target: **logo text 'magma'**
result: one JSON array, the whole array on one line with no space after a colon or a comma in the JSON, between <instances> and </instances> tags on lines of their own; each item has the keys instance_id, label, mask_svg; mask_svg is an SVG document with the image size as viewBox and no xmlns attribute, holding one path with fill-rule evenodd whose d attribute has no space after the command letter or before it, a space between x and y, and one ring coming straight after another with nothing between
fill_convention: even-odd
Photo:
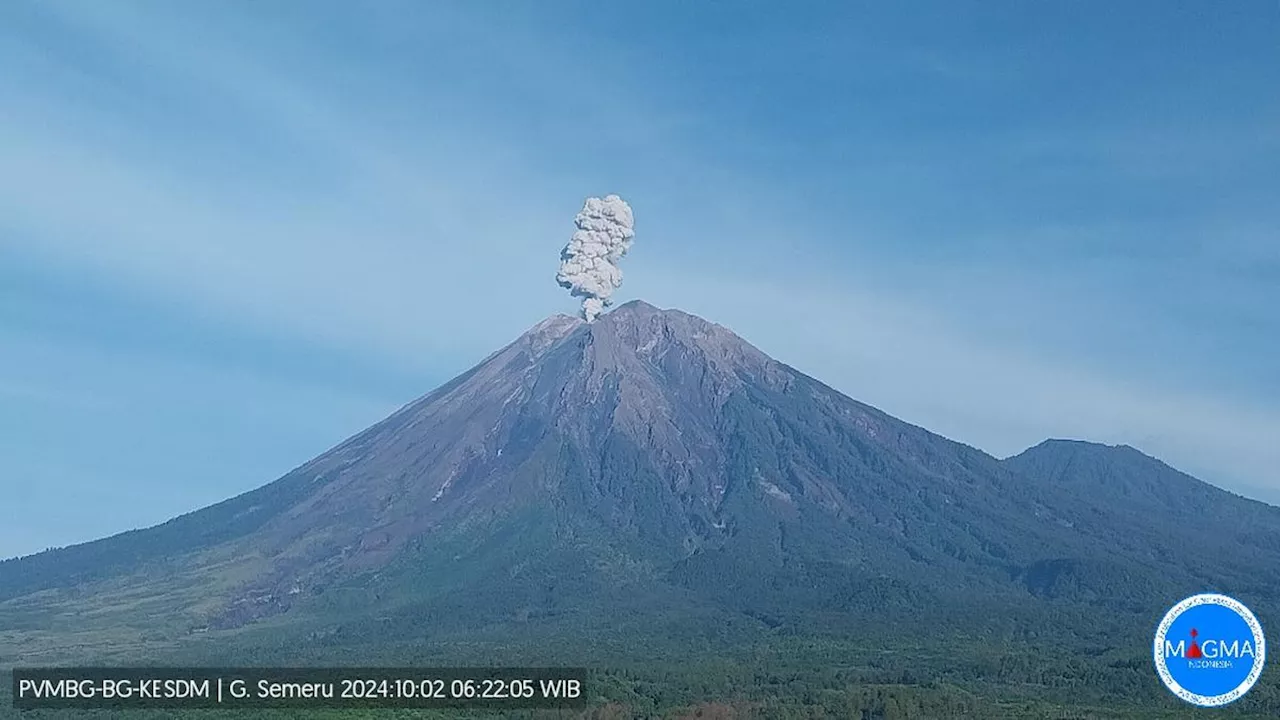
<instances>
[{"instance_id":1,"label":"logo text 'magma'","mask_svg":"<svg viewBox=\"0 0 1280 720\"><path fill-rule=\"evenodd\" d=\"M1206 640L1199 643L1202 658L1213 659L1255 658L1253 644L1249 641L1234 640L1229 642L1213 640ZM1170 641L1165 640L1165 657L1177 657L1188 658L1187 642L1185 640L1179 641L1176 645Z\"/></svg>"}]
</instances>

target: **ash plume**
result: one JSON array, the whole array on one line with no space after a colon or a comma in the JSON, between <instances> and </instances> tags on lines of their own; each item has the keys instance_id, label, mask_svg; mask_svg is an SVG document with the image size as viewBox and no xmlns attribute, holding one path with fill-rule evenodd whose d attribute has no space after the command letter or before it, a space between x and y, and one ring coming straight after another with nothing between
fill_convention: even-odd
<instances>
[{"instance_id":1,"label":"ash plume","mask_svg":"<svg viewBox=\"0 0 1280 720\"><path fill-rule=\"evenodd\" d=\"M611 295L622 284L623 274L617 264L630 248L634 234L632 208L617 195L609 195L603 198L589 197L575 219L576 230L561 254L561 263L557 278L559 285L570 290L572 296L582 298L582 316L588 322L592 322L612 303Z\"/></svg>"}]
</instances>

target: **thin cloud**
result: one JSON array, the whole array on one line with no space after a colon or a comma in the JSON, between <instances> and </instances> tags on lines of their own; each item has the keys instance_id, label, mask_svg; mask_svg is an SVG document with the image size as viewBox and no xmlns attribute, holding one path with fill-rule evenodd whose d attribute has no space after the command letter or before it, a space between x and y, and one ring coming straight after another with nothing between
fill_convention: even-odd
<instances>
[{"instance_id":1,"label":"thin cloud","mask_svg":"<svg viewBox=\"0 0 1280 720\"><path fill-rule=\"evenodd\" d=\"M122 116L94 112L92 105L11 76L12 121L0 130L0 212L24 233L0 234L0 242L143 288L159 302L187 303L193 312L227 317L307 341L357 348L388 363L456 371L551 311L566 309L547 262L566 233L587 179L527 162L513 143L495 142L444 116L410 134L374 109L352 106L250 50L210 41L192 44L188 33L124 5L49 5L66 22L158 72L162 80L207 94L225 107L228 123L254 126L297 145L308 160L342 175L342 184L292 187L273 185L265 167L249 165L240 183L180 171L163 163ZM766 350L857 398L995 454L1010 454L1051 435L1130 443L1222 484L1280 486L1280 412L1149 382L1133 371L1084 371L1068 357L1048 357L1034 346L994 337L977 317L961 321L919 306L919 297L857 286L821 287L781 259L772 284L733 282L735 266L725 266L714 293L682 280L679 247L718 242L717 229L768 255L794 237L850 235L848 226L826 227L815 212L770 226L769 209L805 207L787 187L741 180L730 186L726 170L689 165L668 173L673 184L704 185L696 198L673 197L652 186L635 196L666 207L665 236L644 230L648 250L636 253L627 291L659 304L680 306L727 324ZM459 269L479 267L495 279L492 292L466 314L455 311ZM615 134L650 124L623 99L632 88L615 87L616 95L600 90L601 118L627 118ZM107 146L89 140L84 129L49 120L68 116L129 139ZM732 227L692 216L715 206L737 220ZM672 157L662 137L637 133L657 157ZM613 88L577 67L576 85ZM164 149L200 158L195 145ZM634 199L642 228L647 207ZM549 82L546 69L530 82ZM626 166L601 173L626 175Z\"/></svg>"}]
</instances>

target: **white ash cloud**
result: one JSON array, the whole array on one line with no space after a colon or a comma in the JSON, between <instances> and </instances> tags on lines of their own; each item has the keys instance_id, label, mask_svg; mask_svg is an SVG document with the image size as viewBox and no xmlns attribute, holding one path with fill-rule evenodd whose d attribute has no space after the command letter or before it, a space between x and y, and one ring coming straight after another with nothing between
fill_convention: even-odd
<instances>
[{"instance_id":1,"label":"white ash cloud","mask_svg":"<svg viewBox=\"0 0 1280 720\"><path fill-rule=\"evenodd\" d=\"M611 296L622 283L623 275L618 263L630 248L634 234L632 208L617 195L609 195L603 198L589 197L575 219L577 229L561 254L561 263L557 278L559 285L570 290L572 296L582 298L582 317L591 323L612 303Z\"/></svg>"}]
</instances>

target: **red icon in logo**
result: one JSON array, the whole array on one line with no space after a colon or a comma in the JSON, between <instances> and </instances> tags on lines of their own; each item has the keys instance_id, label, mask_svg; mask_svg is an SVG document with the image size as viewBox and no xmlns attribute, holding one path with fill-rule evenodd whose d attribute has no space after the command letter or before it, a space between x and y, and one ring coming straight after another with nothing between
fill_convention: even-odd
<instances>
[{"instance_id":1,"label":"red icon in logo","mask_svg":"<svg viewBox=\"0 0 1280 720\"><path fill-rule=\"evenodd\" d=\"M1190 659L1199 659L1203 657L1203 655L1199 645L1195 639L1199 634L1197 629L1193 628L1190 632L1192 639L1192 641L1185 655L1185 658Z\"/></svg>"}]
</instances>

